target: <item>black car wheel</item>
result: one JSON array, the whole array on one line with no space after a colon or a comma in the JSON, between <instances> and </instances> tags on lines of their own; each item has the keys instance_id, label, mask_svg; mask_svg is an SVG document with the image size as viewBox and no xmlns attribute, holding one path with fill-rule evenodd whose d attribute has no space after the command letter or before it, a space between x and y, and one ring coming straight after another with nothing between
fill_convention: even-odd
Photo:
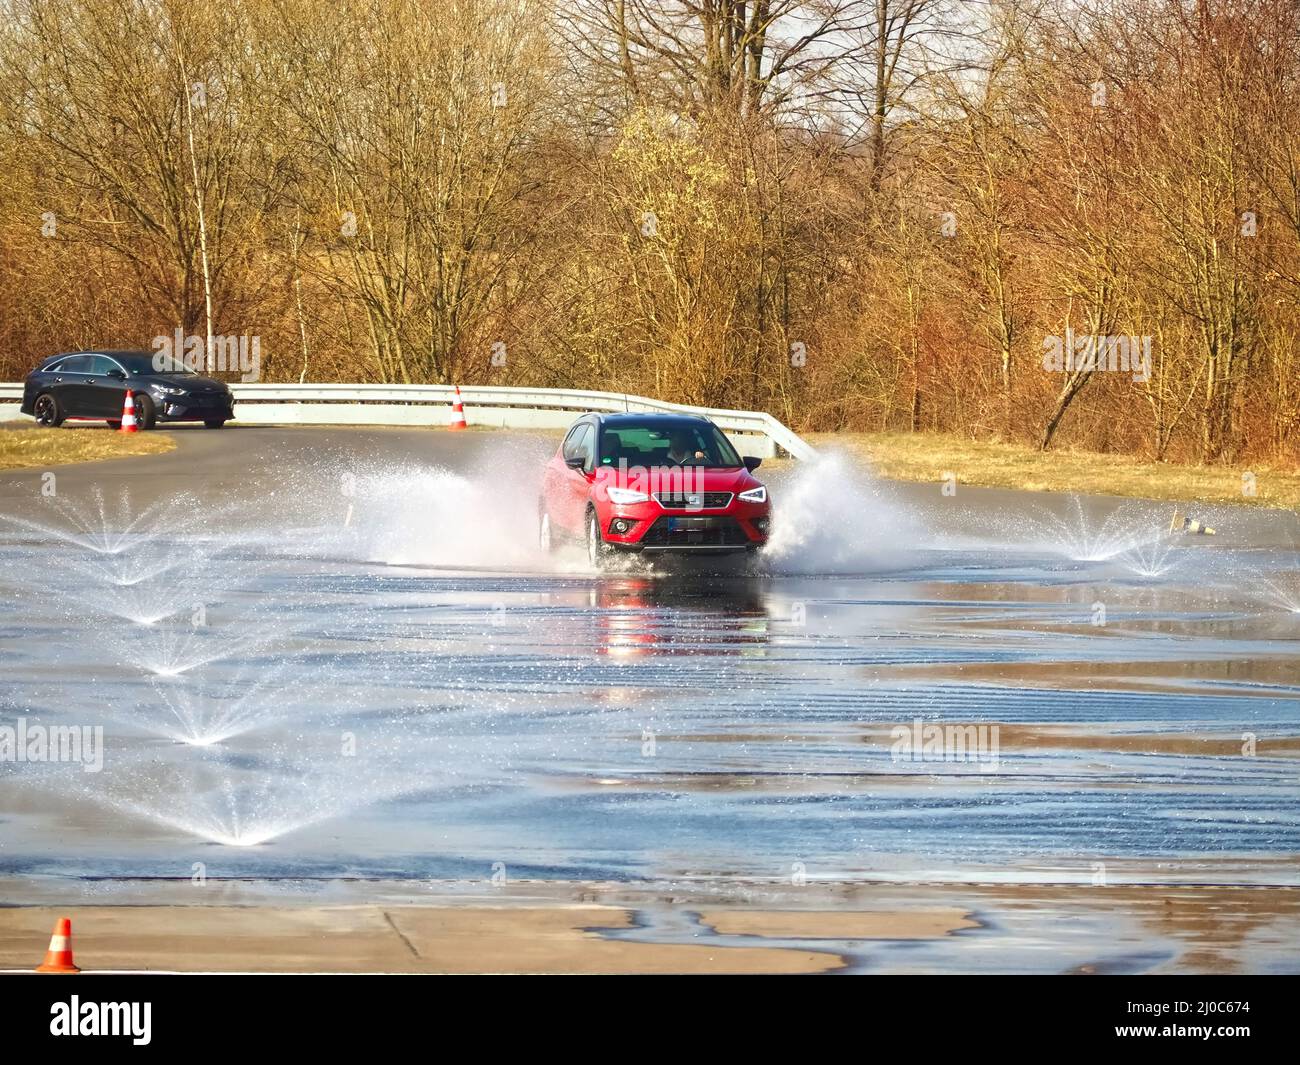
<instances>
[{"instance_id":1,"label":"black car wheel","mask_svg":"<svg viewBox=\"0 0 1300 1065\"><path fill-rule=\"evenodd\" d=\"M610 549L603 539L597 515L594 510L590 510L588 514L587 529L587 547L589 563L594 567L599 568L609 555Z\"/></svg>"},{"instance_id":2,"label":"black car wheel","mask_svg":"<svg viewBox=\"0 0 1300 1065\"><path fill-rule=\"evenodd\" d=\"M210 429L222 429L225 423L225 419L213 419L204 421L205 428Z\"/></svg>"},{"instance_id":3,"label":"black car wheel","mask_svg":"<svg viewBox=\"0 0 1300 1065\"><path fill-rule=\"evenodd\" d=\"M45 393L38 396L35 400L33 410L35 420L38 425L51 428L60 426L65 418L65 414L55 396L49 393Z\"/></svg>"},{"instance_id":4,"label":"black car wheel","mask_svg":"<svg viewBox=\"0 0 1300 1065\"><path fill-rule=\"evenodd\" d=\"M134 399L136 420L138 428L142 430L153 430L156 426L156 405L149 395L142 393L136 393Z\"/></svg>"}]
</instances>

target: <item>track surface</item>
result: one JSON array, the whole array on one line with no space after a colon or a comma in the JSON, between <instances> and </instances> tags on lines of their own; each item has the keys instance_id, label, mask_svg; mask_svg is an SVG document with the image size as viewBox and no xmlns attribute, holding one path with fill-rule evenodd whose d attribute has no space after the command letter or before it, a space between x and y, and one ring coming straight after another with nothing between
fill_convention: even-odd
<instances>
[{"instance_id":1,"label":"track surface","mask_svg":"<svg viewBox=\"0 0 1300 1065\"><path fill-rule=\"evenodd\" d=\"M554 444L540 438L488 432L253 428L178 432L179 449L165 456L56 469L56 497L43 497L41 470L0 474L0 724L104 726L104 767L0 761L0 869L13 901L39 901L50 874L84 884L203 875L281 882L537 880L719 886L750 883L921 882L1297 884L1300 590L1294 516L1224 509L1204 515L1221 528L1214 540L1166 537L1170 507L963 489L951 500L931 486L883 487L842 464L778 470L770 478L784 534L759 574L631 566L592 574L577 553L542 559L532 546L537 464Z\"/></svg>"}]
</instances>

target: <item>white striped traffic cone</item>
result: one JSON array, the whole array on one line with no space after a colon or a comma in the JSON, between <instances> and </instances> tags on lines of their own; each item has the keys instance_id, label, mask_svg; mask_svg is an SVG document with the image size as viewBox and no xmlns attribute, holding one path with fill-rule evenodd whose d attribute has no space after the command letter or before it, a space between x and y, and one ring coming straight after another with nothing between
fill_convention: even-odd
<instances>
[{"instance_id":1,"label":"white striped traffic cone","mask_svg":"<svg viewBox=\"0 0 1300 1065\"><path fill-rule=\"evenodd\" d=\"M129 388L125 393L123 412L119 432L128 433L134 433L138 431L138 427L135 415L135 405L133 393Z\"/></svg>"},{"instance_id":2,"label":"white striped traffic cone","mask_svg":"<svg viewBox=\"0 0 1300 1065\"><path fill-rule=\"evenodd\" d=\"M69 918L63 917L57 920L44 962L35 971L39 973L77 973L81 970L74 964L71 940L71 923Z\"/></svg>"},{"instance_id":3,"label":"white striped traffic cone","mask_svg":"<svg viewBox=\"0 0 1300 1065\"><path fill-rule=\"evenodd\" d=\"M467 429L468 427L460 394L459 387L455 385L455 391L450 422L448 428L454 431Z\"/></svg>"},{"instance_id":4,"label":"white striped traffic cone","mask_svg":"<svg viewBox=\"0 0 1300 1065\"><path fill-rule=\"evenodd\" d=\"M1216 530L1194 519L1184 516L1176 509L1171 520L1170 533L1180 531L1194 535L1216 535Z\"/></svg>"}]
</instances>

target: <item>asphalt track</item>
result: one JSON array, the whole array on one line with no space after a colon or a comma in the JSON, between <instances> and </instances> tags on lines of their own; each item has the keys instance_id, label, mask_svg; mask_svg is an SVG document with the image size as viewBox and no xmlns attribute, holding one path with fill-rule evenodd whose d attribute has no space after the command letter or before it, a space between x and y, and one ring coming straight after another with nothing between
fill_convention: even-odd
<instances>
[{"instance_id":1,"label":"asphalt track","mask_svg":"<svg viewBox=\"0 0 1300 1065\"><path fill-rule=\"evenodd\" d=\"M217 502L231 498L255 496L269 500L294 491L292 464L309 456L322 463L347 463L361 453L377 463L415 459L458 469L494 438L482 432L457 433L400 429L230 427L217 431L186 427L164 430L177 440L177 450L163 455L53 467L67 494L80 495L97 488L107 493L129 491L138 506L146 506L180 493L197 492L201 499ZM38 513L42 469L0 471L0 505L8 512ZM69 428L68 432L108 432L97 426Z\"/></svg>"},{"instance_id":2,"label":"asphalt track","mask_svg":"<svg viewBox=\"0 0 1300 1065\"><path fill-rule=\"evenodd\" d=\"M606 938L670 944L690 935L671 906L646 916L643 897L767 901L762 934L787 947L822 938L771 912L850 905L844 893L873 885L942 915L939 939L880 962L925 971L965 971L995 946L1002 964L1039 970L1293 969L1297 916L1300 575L1296 516L1226 507L1197 512L1220 529L1216 538L1168 536L1169 504L881 484L843 461L765 467L782 530L758 573L631 564L594 574L577 551L543 559L532 544L537 469L554 439L483 431L236 427L178 431L169 455L55 468L57 495L42 495L44 470L0 472L0 722L105 727L103 768L0 761L0 899L23 905L78 900L178 902L156 885L188 885L199 866L234 904L329 897L359 902L423 895L542 894L563 902L642 895ZM1151 885L1194 891L1249 892L1242 934L1210 949L1204 915L1235 895L1197 896L1184 924L1147 920ZM1073 914L1088 936L1047 933L1035 914L1052 923ZM866 966L861 929L833 951ZM940 729L937 748L925 749L925 726Z\"/></svg>"},{"instance_id":3,"label":"asphalt track","mask_svg":"<svg viewBox=\"0 0 1300 1065\"><path fill-rule=\"evenodd\" d=\"M458 471L469 467L489 449L499 452L502 440L520 440L530 458L554 445L557 435L476 431L456 433L427 429L328 427L229 427L217 432L186 426L164 430L176 439L179 448L165 455L54 467L70 494L99 488L106 492L128 490L143 507L180 492L197 492L202 499L221 500L237 495L274 499L294 492L293 464L308 456L345 467L361 455L374 464L421 462ZM1300 535L1300 514L1216 506L1196 511L1211 521L1228 512L1233 519L1223 531L1234 541L1259 546L1294 546ZM961 508L1002 515L1013 524L1028 504L1060 510L1075 499L1053 493L1023 493L1016 490L959 486ZM0 507L12 513L38 513L42 469L0 471ZM944 509L939 485L902 484L893 486L895 498L938 512ZM1120 502L1111 497L1083 497L1083 512L1100 520ZM107 431L96 426L67 430L92 432ZM871 536L869 515L863 535Z\"/></svg>"}]
</instances>

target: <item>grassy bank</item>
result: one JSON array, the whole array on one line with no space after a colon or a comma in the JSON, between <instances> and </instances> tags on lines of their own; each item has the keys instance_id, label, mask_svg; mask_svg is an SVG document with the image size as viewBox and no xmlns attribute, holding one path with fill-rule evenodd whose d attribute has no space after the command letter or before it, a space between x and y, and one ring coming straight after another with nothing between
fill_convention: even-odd
<instances>
[{"instance_id":1,"label":"grassy bank","mask_svg":"<svg viewBox=\"0 0 1300 1065\"><path fill-rule=\"evenodd\" d=\"M102 426L50 429L30 428L20 424L0 425L0 470L52 466L168 452L175 448L175 441L169 436L153 432L130 434L121 434Z\"/></svg>"},{"instance_id":2,"label":"grassy bank","mask_svg":"<svg viewBox=\"0 0 1300 1065\"><path fill-rule=\"evenodd\" d=\"M978 442L947 434L877 434L823 433L806 436L815 447L844 449L867 459L883 477L910 482L940 482L951 472L960 484L1037 491L1056 491L1159 499L1248 504L1287 509L1300 508L1300 473L1294 467L1286 469L1257 465L1246 467L1190 466L1137 461L1119 455L1067 450L1040 451L1026 446L994 442ZM1243 494L1243 472L1254 473L1256 495Z\"/></svg>"}]
</instances>

